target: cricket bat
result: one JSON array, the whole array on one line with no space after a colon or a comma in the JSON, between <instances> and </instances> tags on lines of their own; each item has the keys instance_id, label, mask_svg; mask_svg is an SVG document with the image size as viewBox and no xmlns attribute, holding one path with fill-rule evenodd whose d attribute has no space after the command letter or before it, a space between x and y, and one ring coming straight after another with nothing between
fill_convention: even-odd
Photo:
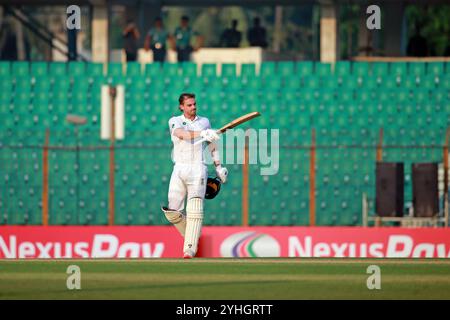
<instances>
[{"instance_id":1,"label":"cricket bat","mask_svg":"<svg viewBox=\"0 0 450 320\"><path fill-rule=\"evenodd\" d=\"M225 133L228 129L231 129L254 118L260 116L260 112L252 112L247 114L246 114L228 123L216 131L218 133L216 134L221 134ZM194 143L194 145L196 145L205 141L203 138Z\"/></svg>"}]
</instances>

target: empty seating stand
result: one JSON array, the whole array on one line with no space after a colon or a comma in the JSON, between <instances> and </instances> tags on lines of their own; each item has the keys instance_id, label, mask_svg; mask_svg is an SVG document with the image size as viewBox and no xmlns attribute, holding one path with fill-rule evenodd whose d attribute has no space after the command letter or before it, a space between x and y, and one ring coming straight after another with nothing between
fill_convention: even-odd
<instances>
[{"instance_id":1,"label":"empty seating stand","mask_svg":"<svg viewBox=\"0 0 450 320\"><path fill-rule=\"evenodd\" d=\"M374 199L375 149L379 129L384 128L384 145L441 146L450 118L450 65L443 62L356 62L340 61L334 64L305 61L263 62L259 68L252 64L204 64L200 66L193 63L170 64L111 63L107 64L76 62L1 62L0 66L0 120L1 134L0 159L5 165L0 166L0 224L41 224L42 162L42 149L30 150L22 146L42 145L45 139L45 129L50 127L50 145L73 146L77 143L73 127L65 121L65 116L70 113L86 116L87 124L80 129L78 141L80 146L106 146L107 142L100 139L100 87L106 84L125 86L125 139L117 141L116 164L116 223L126 225L154 225L167 224L159 212L159 205L167 202L167 192L172 166L170 158L171 143L168 135L167 120L178 113L178 97L181 92L196 93L200 114L209 117L214 127L245 113L257 110L263 114L248 126L258 129L278 129L280 133L280 154L278 175L261 176L261 165L250 165L249 220L250 225L309 225L309 148L312 128L316 129L316 143L324 147L316 149L316 224L321 225L357 225L361 223L361 198L363 193ZM108 153L106 149L81 149L79 165L74 150L52 149L49 154L50 200L50 224L102 225L108 223ZM230 174L229 182L216 199L206 202L205 224L213 225L239 225L242 220L241 192L242 173L240 164L227 164ZM437 147L428 149L387 148L383 154L385 161L404 161L406 169L413 161L441 161L441 150ZM408 187L404 198L412 199ZM373 201L368 202L373 210Z\"/></svg>"}]
</instances>

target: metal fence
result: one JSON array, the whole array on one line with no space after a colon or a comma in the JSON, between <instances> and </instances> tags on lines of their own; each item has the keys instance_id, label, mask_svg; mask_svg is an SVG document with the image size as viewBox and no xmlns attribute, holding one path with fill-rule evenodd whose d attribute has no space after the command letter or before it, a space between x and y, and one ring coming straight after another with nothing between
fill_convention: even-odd
<instances>
[{"instance_id":1,"label":"metal fence","mask_svg":"<svg viewBox=\"0 0 450 320\"><path fill-rule=\"evenodd\" d=\"M113 143L98 140L98 132L83 129L76 137L72 127L48 132L3 133L0 148L0 224L53 225L154 225L167 224L160 210L160 206L167 203L167 193L172 169L171 154L171 144L166 131L127 132L127 139ZM309 128L302 131L293 140L280 142L277 146L279 154L277 174L263 175L261 169L269 165L260 162L260 155L256 156L257 163L250 163L247 147L247 163L236 155L238 146L223 146L222 152L224 161L231 149L234 153L233 162L224 164L229 170L229 181L223 187L218 197L205 203L205 225L363 225L369 217L375 217L375 187L376 183L375 170L377 161L403 162L405 166L405 217L412 211L412 188L411 167L412 163L429 162L439 162L439 189L440 209L438 215L443 215L446 174L445 156L449 153L443 136L441 144L407 144L385 144L379 130L367 131L365 137L354 138L359 134L340 135L338 130L313 130ZM270 140L266 146L269 153L271 145ZM215 174L210 166L210 175ZM371 220L370 225L376 224Z\"/></svg>"}]
</instances>

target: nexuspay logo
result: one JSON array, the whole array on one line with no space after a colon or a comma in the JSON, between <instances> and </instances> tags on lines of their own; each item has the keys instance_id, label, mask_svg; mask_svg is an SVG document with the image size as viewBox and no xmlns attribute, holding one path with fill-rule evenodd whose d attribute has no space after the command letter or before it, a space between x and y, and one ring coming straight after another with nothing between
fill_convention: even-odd
<instances>
[{"instance_id":1,"label":"nexuspay logo","mask_svg":"<svg viewBox=\"0 0 450 320\"><path fill-rule=\"evenodd\" d=\"M220 247L220 253L222 257L280 257L281 253L280 245L276 239L266 234L253 231L247 231L243 232L232 234L223 241Z\"/></svg>"}]
</instances>

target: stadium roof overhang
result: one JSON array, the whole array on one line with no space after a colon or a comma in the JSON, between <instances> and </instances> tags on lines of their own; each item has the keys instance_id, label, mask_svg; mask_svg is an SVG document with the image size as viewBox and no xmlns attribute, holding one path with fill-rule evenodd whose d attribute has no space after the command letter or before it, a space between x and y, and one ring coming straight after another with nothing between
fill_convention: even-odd
<instances>
[{"instance_id":1,"label":"stadium roof overhang","mask_svg":"<svg viewBox=\"0 0 450 320\"><path fill-rule=\"evenodd\" d=\"M154 4L160 6L218 6L237 5L241 6L264 5L293 5L317 3L353 3L372 4L373 1L367 0L243 0L221 0L217 1L205 0L13 0L0 0L0 5L70 5L74 4L81 5L96 5L113 4L134 5L140 3ZM427 0L426 3L422 0L377 0L377 4L390 3L419 4L448 4L448 0Z\"/></svg>"}]
</instances>

